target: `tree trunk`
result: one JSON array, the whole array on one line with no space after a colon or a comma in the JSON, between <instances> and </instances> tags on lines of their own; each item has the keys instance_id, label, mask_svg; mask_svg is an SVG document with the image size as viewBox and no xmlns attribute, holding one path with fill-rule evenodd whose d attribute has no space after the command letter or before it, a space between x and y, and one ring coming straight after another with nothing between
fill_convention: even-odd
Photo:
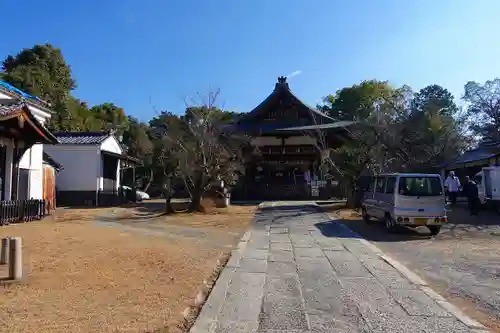
<instances>
[{"instance_id":1,"label":"tree trunk","mask_svg":"<svg viewBox=\"0 0 500 333\"><path fill-rule=\"evenodd\" d=\"M352 209L358 210L361 206L362 197L363 193L360 188L359 183L359 179L357 179L349 182L348 193L346 206Z\"/></svg>"},{"instance_id":2,"label":"tree trunk","mask_svg":"<svg viewBox=\"0 0 500 333\"><path fill-rule=\"evenodd\" d=\"M191 202L188 208L188 211L193 212L200 211L201 207L201 202L203 193L204 185L204 179L205 177L204 172L200 172L197 176L191 198Z\"/></svg>"},{"instance_id":3,"label":"tree trunk","mask_svg":"<svg viewBox=\"0 0 500 333\"><path fill-rule=\"evenodd\" d=\"M171 179L168 177L164 179L164 184L163 182L162 187L163 195L165 199L165 214L169 214L174 213L174 210L171 203L172 197L173 195L171 185Z\"/></svg>"},{"instance_id":4,"label":"tree trunk","mask_svg":"<svg viewBox=\"0 0 500 333\"><path fill-rule=\"evenodd\" d=\"M146 192L147 192L147 191L151 185L153 181L154 177L154 174L152 169L148 170L150 171L150 175L148 181L148 182L144 188L143 191Z\"/></svg>"},{"instance_id":5,"label":"tree trunk","mask_svg":"<svg viewBox=\"0 0 500 333\"><path fill-rule=\"evenodd\" d=\"M166 197L165 195L165 214L170 214L174 213L174 210L171 203L172 198L171 195L167 195Z\"/></svg>"}]
</instances>

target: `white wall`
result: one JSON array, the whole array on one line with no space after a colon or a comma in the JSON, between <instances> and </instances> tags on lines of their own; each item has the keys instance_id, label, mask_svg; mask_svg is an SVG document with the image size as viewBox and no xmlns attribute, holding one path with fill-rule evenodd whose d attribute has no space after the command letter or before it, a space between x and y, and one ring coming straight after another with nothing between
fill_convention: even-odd
<instances>
[{"instance_id":1,"label":"white wall","mask_svg":"<svg viewBox=\"0 0 500 333\"><path fill-rule=\"evenodd\" d=\"M19 163L19 168L27 169L29 170L28 193L28 198L39 199L43 199L43 145L39 144L34 145L23 154ZM28 105L31 112L40 123L43 124L50 118L51 114L38 108ZM11 99L13 98L0 92L0 99Z\"/></svg>"},{"instance_id":2,"label":"white wall","mask_svg":"<svg viewBox=\"0 0 500 333\"><path fill-rule=\"evenodd\" d=\"M101 143L100 149L106 151L112 152L114 153L121 154L122 152L122 150L117 140L114 136L110 136Z\"/></svg>"},{"instance_id":3,"label":"white wall","mask_svg":"<svg viewBox=\"0 0 500 333\"><path fill-rule=\"evenodd\" d=\"M110 136L105 140L101 143L100 147L101 151L108 151L113 153L122 154L122 149L118 141L114 136ZM117 170L115 186L114 186L116 190L118 189L121 184L120 183L120 161L118 161L117 166ZM102 166L102 162L101 164L99 178L99 189L102 189L101 190L105 188L104 180L102 176L103 175Z\"/></svg>"},{"instance_id":4,"label":"white wall","mask_svg":"<svg viewBox=\"0 0 500 333\"><path fill-rule=\"evenodd\" d=\"M98 188L98 178L101 173L101 163L100 152L97 145L82 145L60 144L58 145L44 145L45 150L54 160L62 165L64 169L56 173L56 187L62 191L96 191Z\"/></svg>"}]
</instances>

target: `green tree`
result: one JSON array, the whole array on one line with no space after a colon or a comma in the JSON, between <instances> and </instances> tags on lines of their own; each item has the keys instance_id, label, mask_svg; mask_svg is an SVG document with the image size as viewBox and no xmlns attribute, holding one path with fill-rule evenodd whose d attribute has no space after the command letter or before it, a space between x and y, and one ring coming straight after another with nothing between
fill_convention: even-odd
<instances>
[{"instance_id":1,"label":"green tree","mask_svg":"<svg viewBox=\"0 0 500 333\"><path fill-rule=\"evenodd\" d=\"M430 85L420 90L412 99L410 112L400 120L400 131L401 143L400 150L405 152L406 160L401 164L403 169L414 171L430 171L438 165L455 157L466 147L468 142L464 130L464 118L458 113L459 109L455 103L452 94L446 89L438 85Z\"/></svg>"},{"instance_id":2,"label":"green tree","mask_svg":"<svg viewBox=\"0 0 500 333\"><path fill-rule=\"evenodd\" d=\"M129 125L128 129L124 131L122 143L127 147L127 155L135 157L142 161L142 166L136 169L136 179L131 179L132 182L139 183L140 188L145 191L147 191L151 185L154 179L153 148L153 143L150 138L149 133L149 126L133 117L129 116L128 121Z\"/></svg>"},{"instance_id":3,"label":"green tree","mask_svg":"<svg viewBox=\"0 0 500 333\"><path fill-rule=\"evenodd\" d=\"M70 67L66 62L60 49L56 48L50 44L36 45L31 48L24 49L14 56L10 55L2 62L3 80L10 83L18 88L43 99L52 104L56 103L63 99L76 87L76 83L72 76Z\"/></svg>"},{"instance_id":4,"label":"green tree","mask_svg":"<svg viewBox=\"0 0 500 333\"><path fill-rule=\"evenodd\" d=\"M101 125L101 130L106 131L112 130L119 136L123 134L128 128L129 124L129 120L122 108L118 107L112 103L103 103L90 108L90 112L93 116Z\"/></svg>"},{"instance_id":5,"label":"green tree","mask_svg":"<svg viewBox=\"0 0 500 333\"><path fill-rule=\"evenodd\" d=\"M362 174L366 172L377 172L385 170L394 159L388 158L387 153L398 139L393 136L393 127L407 103L407 88L394 89L386 81L369 80L340 90L334 95L330 95L324 98L324 103L317 107L337 121L352 121L359 122L361 126L351 129L352 139L341 147L323 154L326 165L341 183L352 190L348 199L351 206L355 204L355 190ZM324 144L321 149L328 149Z\"/></svg>"},{"instance_id":6,"label":"green tree","mask_svg":"<svg viewBox=\"0 0 500 333\"><path fill-rule=\"evenodd\" d=\"M470 119L470 128L475 135L485 138L496 140L500 140L500 79L496 78L496 79L488 81L482 84L472 81L468 82L465 86L465 93L463 97L464 101L468 104L467 109L467 114Z\"/></svg>"}]
</instances>

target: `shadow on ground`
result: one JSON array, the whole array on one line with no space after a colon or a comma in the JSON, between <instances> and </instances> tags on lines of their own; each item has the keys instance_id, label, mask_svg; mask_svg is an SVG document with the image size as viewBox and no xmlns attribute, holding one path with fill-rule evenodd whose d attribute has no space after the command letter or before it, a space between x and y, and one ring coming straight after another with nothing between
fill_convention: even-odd
<instances>
[{"instance_id":1,"label":"shadow on ground","mask_svg":"<svg viewBox=\"0 0 500 333\"><path fill-rule=\"evenodd\" d=\"M448 215L448 224L443 226L440 232L437 236L431 236L429 230L425 227L412 228L402 227L397 228L394 233L389 233L382 222L374 220L368 223L362 220L361 216L352 216L348 218L341 218L337 220L321 222L315 225L326 237L353 237L353 235L346 234L338 236L336 233L339 226L335 225L339 222L343 224L360 236L370 241L381 242L398 242L415 241L429 239L458 239L500 237L500 218L494 212L486 211L482 211L479 216L470 216L469 212L461 205L457 205Z\"/></svg>"}]
</instances>

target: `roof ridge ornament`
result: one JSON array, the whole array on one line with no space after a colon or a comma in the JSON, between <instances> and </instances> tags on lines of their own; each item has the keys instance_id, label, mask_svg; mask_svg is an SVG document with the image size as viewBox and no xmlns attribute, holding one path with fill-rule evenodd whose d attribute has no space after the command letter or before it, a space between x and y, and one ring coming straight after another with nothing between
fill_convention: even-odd
<instances>
[{"instance_id":1,"label":"roof ridge ornament","mask_svg":"<svg viewBox=\"0 0 500 333\"><path fill-rule=\"evenodd\" d=\"M279 87L283 87L287 89L289 89L289 87L287 81L287 77L283 76L279 76L278 79L278 81L275 86L275 89L278 89Z\"/></svg>"}]
</instances>

